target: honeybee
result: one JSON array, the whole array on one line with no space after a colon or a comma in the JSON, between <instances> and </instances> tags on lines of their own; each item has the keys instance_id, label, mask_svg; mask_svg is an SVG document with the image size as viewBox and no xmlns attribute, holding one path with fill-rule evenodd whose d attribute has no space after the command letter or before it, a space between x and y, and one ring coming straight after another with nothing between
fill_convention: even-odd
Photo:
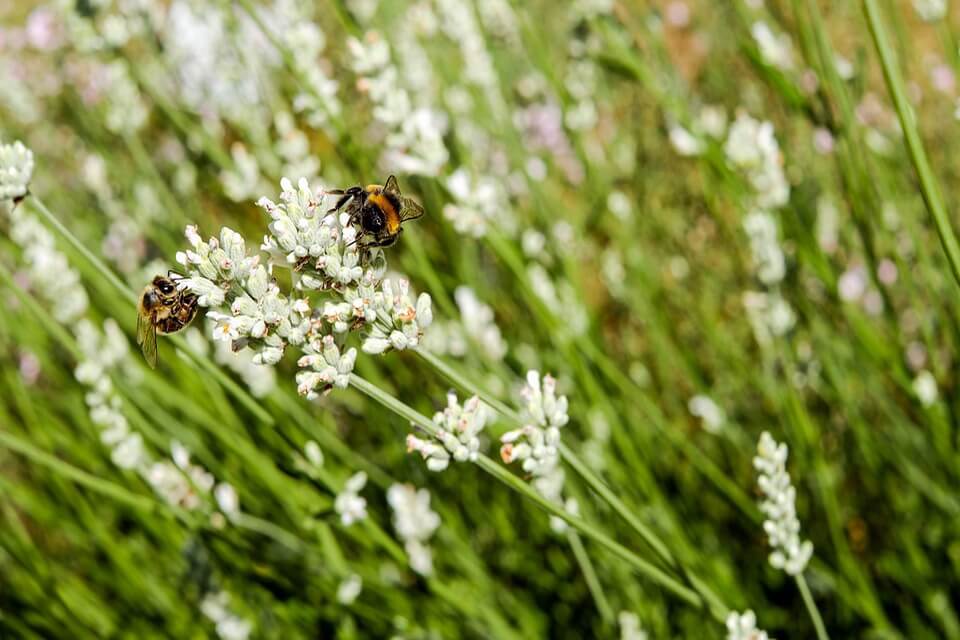
<instances>
[{"instance_id":1,"label":"honeybee","mask_svg":"<svg viewBox=\"0 0 960 640\"><path fill-rule=\"evenodd\" d=\"M394 244L402 231L401 223L421 217L424 213L424 209L412 199L402 196L395 176L391 175L384 185L372 184L362 187L358 185L344 190L340 189L329 191L328 193L342 196L328 212L337 212L346 205L346 212L350 214L349 224L359 224L360 230L357 241L361 247L387 247Z\"/></svg>"},{"instance_id":2,"label":"honeybee","mask_svg":"<svg viewBox=\"0 0 960 640\"><path fill-rule=\"evenodd\" d=\"M176 283L182 276L170 271L166 277L158 275L143 290L138 300L137 341L147 362L151 368L155 368L157 363L157 333L164 334L176 333L187 327L196 315L198 308L198 297L193 293L178 289Z\"/></svg>"}]
</instances>

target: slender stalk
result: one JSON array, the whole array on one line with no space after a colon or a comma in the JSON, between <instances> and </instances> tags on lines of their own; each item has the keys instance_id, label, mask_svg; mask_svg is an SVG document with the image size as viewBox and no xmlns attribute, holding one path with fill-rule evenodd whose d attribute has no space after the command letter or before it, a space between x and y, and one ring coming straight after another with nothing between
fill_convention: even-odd
<instances>
[{"instance_id":1,"label":"slender stalk","mask_svg":"<svg viewBox=\"0 0 960 640\"><path fill-rule=\"evenodd\" d=\"M579 536L574 530L569 529L566 534L576 559L579 564L590 592L605 623L612 624L614 617L613 612L597 576L596 572Z\"/></svg>"},{"instance_id":2,"label":"slender stalk","mask_svg":"<svg viewBox=\"0 0 960 640\"><path fill-rule=\"evenodd\" d=\"M796 575L796 581L804 602L815 628L818 640L828 640L830 639L819 611L810 591L807 583L803 574Z\"/></svg>"},{"instance_id":3,"label":"slender stalk","mask_svg":"<svg viewBox=\"0 0 960 640\"><path fill-rule=\"evenodd\" d=\"M134 508L153 513L163 513L158 504L154 499L134 493L123 487L110 482L74 466L36 447L32 444L21 439L8 431L0 430L0 443L7 448L18 453L34 462L50 469L56 473L92 490Z\"/></svg>"},{"instance_id":4,"label":"slender stalk","mask_svg":"<svg viewBox=\"0 0 960 640\"><path fill-rule=\"evenodd\" d=\"M876 0L863 0L862 5L867 19L874 44L879 55L885 81L892 98L906 142L909 155L920 182L921 191L926 207L934 220L937 231L955 279L960 286L960 245L950 223L949 216L937 180L932 171L918 128L913 110L907 98L901 73L896 61Z\"/></svg>"}]
</instances>

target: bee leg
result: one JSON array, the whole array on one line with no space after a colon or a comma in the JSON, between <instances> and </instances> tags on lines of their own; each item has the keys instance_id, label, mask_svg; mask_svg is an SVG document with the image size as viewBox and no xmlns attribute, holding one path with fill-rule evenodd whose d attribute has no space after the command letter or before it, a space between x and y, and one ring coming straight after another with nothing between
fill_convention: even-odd
<instances>
[{"instance_id":1,"label":"bee leg","mask_svg":"<svg viewBox=\"0 0 960 640\"><path fill-rule=\"evenodd\" d=\"M333 207L327 211L331 213L339 210L351 199L361 194L363 190L359 187L354 186L346 190L338 189L327 191L327 193L335 195L341 195L341 196Z\"/></svg>"}]
</instances>

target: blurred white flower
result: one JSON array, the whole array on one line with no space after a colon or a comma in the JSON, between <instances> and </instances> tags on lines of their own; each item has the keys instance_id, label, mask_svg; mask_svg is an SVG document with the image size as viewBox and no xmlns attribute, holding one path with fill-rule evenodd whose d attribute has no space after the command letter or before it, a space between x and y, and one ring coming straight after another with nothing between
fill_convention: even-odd
<instances>
[{"instance_id":1,"label":"blurred white flower","mask_svg":"<svg viewBox=\"0 0 960 640\"><path fill-rule=\"evenodd\" d=\"M214 496L221 512L230 519L240 512L238 495L234 487L231 484L224 482L217 484L214 490Z\"/></svg>"},{"instance_id":2,"label":"blurred white flower","mask_svg":"<svg viewBox=\"0 0 960 640\"><path fill-rule=\"evenodd\" d=\"M201 612L214 623L217 635L222 640L247 640L252 630L252 624L248 621L241 618L229 609L230 595L224 591L208 594L201 603Z\"/></svg>"},{"instance_id":3,"label":"blurred white flower","mask_svg":"<svg viewBox=\"0 0 960 640\"><path fill-rule=\"evenodd\" d=\"M411 568L421 575L428 576L433 574L432 553L427 543L441 523L439 515L430 509L430 493L425 489L416 489L412 484L392 484L387 491L387 500L393 511L393 523L398 536L404 542Z\"/></svg>"},{"instance_id":4,"label":"blurred white flower","mask_svg":"<svg viewBox=\"0 0 960 640\"><path fill-rule=\"evenodd\" d=\"M728 132L728 136L724 148L727 157L732 164L744 172L755 191L757 207L766 208L777 208L786 204L789 199L790 188L783 171L783 159L774 132L772 123L757 121L744 112L740 112Z\"/></svg>"},{"instance_id":5,"label":"blurred white flower","mask_svg":"<svg viewBox=\"0 0 960 640\"><path fill-rule=\"evenodd\" d=\"M920 18L925 21L930 22L941 20L946 16L948 5L947 0L913 0L913 7Z\"/></svg>"},{"instance_id":6,"label":"blurred white flower","mask_svg":"<svg viewBox=\"0 0 960 640\"><path fill-rule=\"evenodd\" d=\"M353 604L362 591L363 582L361 577L356 574L351 574L342 580L337 589L337 600L340 604L347 605Z\"/></svg>"},{"instance_id":7,"label":"blurred white flower","mask_svg":"<svg viewBox=\"0 0 960 640\"><path fill-rule=\"evenodd\" d=\"M783 570L790 575L796 576L804 571L813 553L813 544L809 541L800 541L800 523L797 517L795 504L796 493L785 465L788 457L788 449L786 443L777 443L768 432L762 432L757 449L758 455L754 457L753 463L758 473L758 485L765 498L759 507L766 517L763 526L771 546L774 550L769 557L770 564L775 568Z\"/></svg>"},{"instance_id":8,"label":"blurred white flower","mask_svg":"<svg viewBox=\"0 0 960 640\"><path fill-rule=\"evenodd\" d=\"M733 611L729 613L725 623L728 633L727 640L772 640L765 631L756 628L756 616L752 610L748 610L741 614L737 612Z\"/></svg>"},{"instance_id":9,"label":"blurred white flower","mask_svg":"<svg viewBox=\"0 0 960 640\"><path fill-rule=\"evenodd\" d=\"M628 611L620 611L618 615L618 621L620 629L620 640L648 640L648 635L642 628L639 617L635 613Z\"/></svg>"},{"instance_id":10,"label":"blurred white flower","mask_svg":"<svg viewBox=\"0 0 960 640\"><path fill-rule=\"evenodd\" d=\"M696 156L701 154L704 146L702 141L695 136L687 129L677 124L673 124L669 129L669 137L671 144L677 153L682 156Z\"/></svg>"},{"instance_id":11,"label":"blurred white flower","mask_svg":"<svg viewBox=\"0 0 960 640\"><path fill-rule=\"evenodd\" d=\"M939 395L937 382L934 376L928 370L924 369L917 374L912 383L913 392L924 407L932 406L937 400Z\"/></svg>"},{"instance_id":12,"label":"blurred white flower","mask_svg":"<svg viewBox=\"0 0 960 640\"><path fill-rule=\"evenodd\" d=\"M11 144L0 144L0 201L17 199L27 194L34 166L34 157L32 151L26 147L19 140Z\"/></svg>"},{"instance_id":13,"label":"blurred white flower","mask_svg":"<svg viewBox=\"0 0 960 640\"><path fill-rule=\"evenodd\" d=\"M756 339L761 346L769 346L774 338L785 335L794 327L796 320L796 315L789 303L777 292L772 293L752 291L746 291L743 295L743 304L745 309Z\"/></svg>"},{"instance_id":14,"label":"blurred white flower","mask_svg":"<svg viewBox=\"0 0 960 640\"><path fill-rule=\"evenodd\" d=\"M756 21L751 28L751 33L757 44L763 59L769 64L782 70L791 70L794 66L792 46L789 36L785 33L775 34L767 24L761 21Z\"/></svg>"},{"instance_id":15,"label":"blurred white flower","mask_svg":"<svg viewBox=\"0 0 960 640\"><path fill-rule=\"evenodd\" d=\"M336 497L334 505L335 510L340 516L343 526L349 526L356 522L366 519L367 515L367 501L359 495L368 480L365 472L360 471L351 476L347 481L343 489Z\"/></svg>"},{"instance_id":16,"label":"blurred white flower","mask_svg":"<svg viewBox=\"0 0 960 640\"><path fill-rule=\"evenodd\" d=\"M776 284L782 281L786 274L786 266L785 257L778 241L778 226L776 221L770 213L760 210L753 210L745 217L743 224L750 240L750 246L757 277L764 284L768 286Z\"/></svg>"},{"instance_id":17,"label":"blurred white flower","mask_svg":"<svg viewBox=\"0 0 960 640\"><path fill-rule=\"evenodd\" d=\"M489 306L480 301L473 289L462 284L454 290L454 298L460 311L462 323L466 334L472 338L480 347L482 355L492 361L499 361L506 355L507 346L503 339L500 329L495 323L493 311Z\"/></svg>"},{"instance_id":18,"label":"blurred white flower","mask_svg":"<svg viewBox=\"0 0 960 640\"><path fill-rule=\"evenodd\" d=\"M506 196L498 182L490 176L472 176L469 171L462 167L456 170L447 178L446 184L455 202L445 204L443 209L444 215L451 223L457 232L474 237L482 237L486 232L488 225L498 220L507 208Z\"/></svg>"},{"instance_id":19,"label":"blurred white flower","mask_svg":"<svg viewBox=\"0 0 960 640\"><path fill-rule=\"evenodd\" d=\"M724 412L716 402L708 396L702 394L693 396L688 403L688 409L692 415L701 419L705 430L712 433L716 433L720 431L726 422L726 416Z\"/></svg>"}]
</instances>

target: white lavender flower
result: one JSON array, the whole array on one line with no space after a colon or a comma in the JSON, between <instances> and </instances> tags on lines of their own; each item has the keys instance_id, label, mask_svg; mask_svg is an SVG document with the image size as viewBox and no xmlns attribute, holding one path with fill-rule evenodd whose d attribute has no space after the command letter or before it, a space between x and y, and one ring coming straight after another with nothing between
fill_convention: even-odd
<instances>
[{"instance_id":1,"label":"white lavender flower","mask_svg":"<svg viewBox=\"0 0 960 640\"><path fill-rule=\"evenodd\" d=\"M938 391L937 382L935 378L928 370L924 369L917 374L912 383L913 392L924 407L932 406L936 401L938 397Z\"/></svg>"},{"instance_id":2,"label":"white lavender flower","mask_svg":"<svg viewBox=\"0 0 960 640\"><path fill-rule=\"evenodd\" d=\"M454 298L460 312L463 326L466 333L480 346L482 354L492 361L499 361L506 355L507 346L503 339L500 329L495 323L493 310L479 299L474 291L469 287L462 285L456 288L454 292Z\"/></svg>"},{"instance_id":3,"label":"white lavender flower","mask_svg":"<svg viewBox=\"0 0 960 640\"><path fill-rule=\"evenodd\" d=\"M358 494L366 484L367 476L365 472L361 471L351 476L345 484L343 490L336 496L334 507L344 526L349 526L367 518L367 500Z\"/></svg>"},{"instance_id":4,"label":"white lavender flower","mask_svg":"<svg viewBox=\"0 0 960 640\"><path fill-rule=\"evenodd\" d=\"M356 348L351 348L342 353L333 335L327 335L320 338L312 338L303 349L305 354L298 360L298 364L303 370L295 374L299 393L310 399L315 399L319 394L335 387L344 388L349 386L350 374L353 369L357 354Z\"/></svg>"},{"instance_id":5,"label":"white lavender flower","mask_svg":"<svg viewBox=\"0 0 960 640\"><path fill-rule=\"evenodd\" d=\"M416 489L412 484L392 484L387 493L387 500L393 511L393 523L398 536L403 541L411 568L421 575L428 576L433 573L432 551L427 543L441 523L439 515L430 509L430 493L425 489Z\"/></svg>"},{"instance_id":6,"label":"white lavender flower","mask_svg":"<svg viewBox=\"0 0 960 640\"><path fill-rule=\"evenodd\" d=\"M490 176L472 176L468 170L460 167L446 179L446 184L455 202L444 204L443 213L458 233L477 238L484 236L489 225L496 221L506 209L506 196L498 182Z\"/></svg>"},{"instance_id":7,"label":"white lavender flower","mask_svg":"<svg viewBox=\"0 0 960 640\"><path fill-rule=\"evenodd\" d=\"M767 518L763 525L770 545L774 550L769 557L770 564L775 568L783 570L790 575L796 576L803 572L813 553L813 544L809 541L800 541L800 523L797 517L795 506L796 493L785 465L788 455L788 449L786 443L777 443L768 432L763 432L758 443L758 455L754 458L753 463L758 472L758 485L765 497L760 507Z\"/></svg>"},{"instance_id":8,"label":"white lavender flower","mask_svg":"<svg viewBox=\"0 0 960 640\"><path fill-rule=\"evenodd\" d=\"M347 605L353 604L362 591L363 582L361 577L356 574L351 574L342 580L337 589L337 600L340 604Z\"/></svg>"},{"instance_id":9,"label":"white lavender flower","mask_svg":"<svg viewBox=\"0 0 960 640\"><path fill-rule=\"evenodd\" d=\"M478 396L472 396L461 406L455 392L451 391L447 395L448 402L447 407L433 416L433 423L437 430L436 435L426 439L419 438L413 434L407 435L407 446L408 452L416 451L420 453L429 469L436 472L446 469L451 458L459 462L476 460L479 454L480 442L478 436L485 426L488 418L488 409L481 402Z\"/></svg>"},{"instance_id":10,"label":"white lavender flower","mask_svg":"<svg viewBox=\"0 0 960 640\"><path fill-rule=\"evenodd\" d=\"M228 518L232 518L240 513L239 498L236 490L231 484L224 482L217 484L214 490L214 496L219 510Z\"/></svg>"},{"instance_id":11,"label":"white lavender flower","mask_svg":"<svg viewBox=\"0 0 960 640\"><path fill-rule=\"evenodd\" d=\"M620 640L648 640L648 635L641 627L639 616L633 612L627 611L620 611L618 615L618 622L620 629Z\"/></svg>"},{"instance_id":12,"label":"white lavender flower","mask_svg":"<svg viewBox=\"0 0 960 640\"><path fill-rule=\"evenodd\" d=\"M373 318L361 348L365 353L380 354L391 349L400 350L418 347L423 330L433 322L431 298L428 293L421 293L414 304L409 295L409 282L403 279L394 282L386 278L381 284L381 290L373 293L372 299L368 300L368 305L365 315Z\"/></svg>"},{"instance_id":13,"label":"white lavender flower","mask_svg":"<svg viewBox=\"0 0 960 640\"><path fill-rule=\"evenodd\" d=\"M28 190L34 166L34 157L32 151L19 141L9 144L0 144L0 201L16 199L25 196Z\"/></svg>"},{"instance_id":14,"label":"white lavender flower","mask_svg":"<svg viewBox=\"0 0 960 640\"><path fill-rule=\"evenodd\" d=\"M947 0L913 0L913 6L915 11L922 20L929 22L933 22L941 20L946 16L948 5Z\"/></svg>"},{"instance_id":15,"label":"white lavender flower","mask_svg":"<svg viewBox=\"0 0 960 640\"><path fill-rule=\"evenodd\" d=\"M389 129L384 141L385 149L380 161L387 170L402 173L412 173L431 176L437 176L449 158L449 154L443 142L443 136L447 129L447 123L443 114L421 107L415 109L409 94L399 83L397 69L391 64L389 44L375 32L369 32L363 41L353 38L348 39L347 46L352 57L354 71L362 77L359 87L368 94L374 104L373 116Z\"/></svg>"},{"instance_id":16,"label":"white lavender flower","mask_svg":"<svg viewBox=\"0 0 960 640\"><path fill-rule=\"evenodd\" d=\"M751 26L751 33L759 48L761 57L769 64L785 71L791 70L794 66L792 46L789 36L785 33L775 34L765 22L757 21Z\"/></svg>"},{"instance_id":17,"label":"white lavender flower","mask_svg":"<svg viewBox=\"0 0 960 640\"><path fill-rule=\"evenodd\" d=\"M727 640L772 640L766 632L756 627L756 616L752 610L748 610L741 614L734 611L729 613L725 623L728 633Z\"/></svg>"},{"instance_id":18,"label":"white lavender flower","mask_svg":"<svg viewBox=\"0 0 960 640\"><path fill-rule=\"evenodd\" d=\"M223 591L206 595L201 604L201 612L214 623L217 634L221 640L247 640L252 631L252 624L248 621L241 618L229 608L230 595Z\"/></svg>"},{"instance_id":19,"label":"white lavender flower","mask_svg":"<svg viewBox=\"0 0 960 640\"><path fill-rule=\"evenodd\" d=\"M314 22L300 20L284 33L285 42L292 54L294 70L301 81L300 86L304 88L294 98L294 109L299 113L304 113L308 124L315 128L325 128L331 119L339 116L341 112L341 105L337 97L338 83L326 73L324 61L320 59L325 46L324 34Z\"/></svg>"},{"instance_id":20,"label":"white lavender flower","mask_svg":"<svg viewBox=\"0 0 960 640\"><path fill-rule=\"evenodd\" d=\"M755 191L756 203L760 208L776 208L785 205L789 198L790 188L783 171L783 159L775 137L772 123L757 121L742 111L730 128L724 148L727 157L732 164L744 172Z\"/></svg>"},{"instance_id":21,"label":"white lavender flower","mask_svg":"<svg viewBox=\"0 0 960 640\"><path fill-rule=\"evenodd\" d=\"M711 398L705 395L699 394L691 398L688 403L688 409L692 415L701 419L705 430L711 433L717 433L722 429L726 421L726 415L720 406Z\"/></svg>"},{"instance_id":22,"label":"white lavender flower","mask_svg":"<svg viewBox=\"0 0 960 640\"><path fill-rule=\"evenodd\" d=\"M796 321L796 315L789 303L777 292L772 293L753 291L746 291L743 295L743 304L752 328L755 338L760 345L765 347L770 345L774 338L785 335L792 329Z\"/></svg>"},{"instance_id":23,"label":"white lavender flower","mask_svg":"<svg viewBox=\"0 0 960 640\"><path fill-rule=\"evenodd\" d=\"M758 279L764 284L768 286L776 284L782 281L786 274L786 261L778 240L778 227L775 219L770 213L760 210L753 210L745 218L743 224L749 238L752 256Z\"/></svg>"}]
</instances>

